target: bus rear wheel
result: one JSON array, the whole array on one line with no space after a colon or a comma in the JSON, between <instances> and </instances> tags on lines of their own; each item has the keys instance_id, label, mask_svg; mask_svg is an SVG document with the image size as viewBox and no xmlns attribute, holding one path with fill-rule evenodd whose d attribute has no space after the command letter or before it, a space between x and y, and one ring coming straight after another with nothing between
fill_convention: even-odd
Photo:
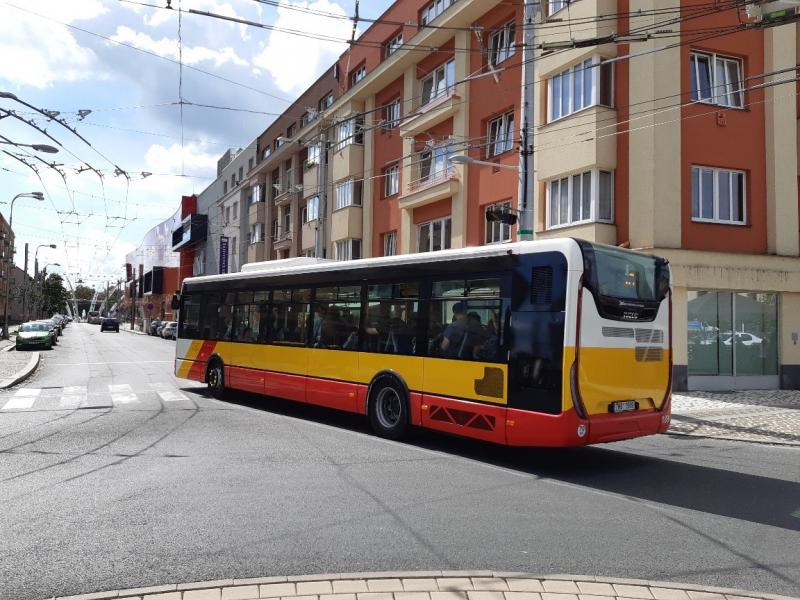
<instances>
[{"instance_id":1,"label":"bus rear wheel","mask_svg":"<svg viewBox=\"0 0 800 600\"><path fill-rule=\"evenodd\" d=\"M224 369L220 360L216 359L209 366L207 376L208 389L213 397L219 399L223 398L225 394L224 377Z\"/></svg>"},{"instance_id":2,"label":"bus rear wheel","mask_svg":"<svg viewBox=\"0 0 800 600\"><path fill-rule=\"evenodd\" d=\"M369 416L372 427L376 434L382 437L390 439L401 439L407 432L409 426L408 411L408 404L405 391L396 383L392 381L386 381L377 384L371 392L369 404Z\"/></svg>"}]
</instances>

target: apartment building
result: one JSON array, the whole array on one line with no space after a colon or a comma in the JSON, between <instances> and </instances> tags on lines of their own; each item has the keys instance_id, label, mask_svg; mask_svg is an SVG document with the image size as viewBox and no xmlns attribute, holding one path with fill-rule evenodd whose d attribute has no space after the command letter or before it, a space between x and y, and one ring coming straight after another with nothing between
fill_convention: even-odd
<instances>
[{"instance_id":1,"label":"apartment building","mask_svg":"<svg viewBox=\"0 0 800 600\"><path fill-rule=\"evenodd\" d=\"M13 262L15 235L8 222L2 214L0 214L0 311L5 304L7 294L8 296L8 306L12 304L14 296L13 281L13 271L14 267ZM2 323L0 323L0 329L2 329Z\"/></svg>"},{"instance_id":2,"label":"apartment building","mask_svg":"<svg viewBox=\"0 0 800 600\"><path fill-rule=\"evenodd\" d=\"M798 220L798 88L794 68L800 58L797 24L741 30L747 14L729 5L712 7L704 0L644 0L633 7L629 0L547 0L537 20L536 42L548 50L536 50L533 125L536 187L533 200L536 238L569 236L661 254L672 262L673 288L674 389L800 388L800 227ZM491 0L397 0L257 141L257 162L246 183L252 190L248 262L315 254L340 260L506 242L517 239L516 227L486 220L487 209L518 211L522 4ZM630 43L573 44L574 40L608 40L617 33Z\"/></svg>"}]
</instances>

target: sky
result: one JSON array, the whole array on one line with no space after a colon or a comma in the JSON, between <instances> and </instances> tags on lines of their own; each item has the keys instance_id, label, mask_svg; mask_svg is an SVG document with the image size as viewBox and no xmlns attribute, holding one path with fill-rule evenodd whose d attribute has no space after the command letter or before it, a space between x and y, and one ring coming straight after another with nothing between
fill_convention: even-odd
<instances>
[{"instance_id":1,"label":"sky","mask_svg":"<svg viewBox=\"0 0 800 600\"><path fill-rule=\"evenodd\" d=\"M124 276L125 254L135 249L147 231L177 211L181 196L201 192L215 178L217 161L227 148L243 148L257 136L346 49L353 22L334 15L353 15L355 0L171 0L172 8L192 9L325 36L325 41L184 12L179 25L178 12L164 8L168 0L0 0L0 89L19 98L0 98L0 138L19 144L48 144L59 149L55 155L0 143L0 161L0 212L8 220L11 199L19 193L42 191L45 200L22 197L14 202L15 264L23 267L25 242L30 247L29 272L33 274L33 257L38 245L57 245L38 249L39 266L64 274L73 286L79 282L99 288ZM360 16L378 18L392 0L360 0ZM32 110L21 102L58 113L65 125ZM178 100L217 107L183 106L183 128ZM44 133L19 119L32 120ZM185 66L179 77L179 57ZM35 171L17 159L36 165ZM92 111L82 118L78 111Z\"/></svg>"}]
</instances>

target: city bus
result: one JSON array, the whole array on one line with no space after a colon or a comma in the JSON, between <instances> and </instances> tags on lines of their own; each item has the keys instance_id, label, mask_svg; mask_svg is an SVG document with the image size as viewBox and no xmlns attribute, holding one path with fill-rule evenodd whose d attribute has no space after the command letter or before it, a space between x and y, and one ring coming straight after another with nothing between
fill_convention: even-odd
<instances>
[{"instance_id":1,"label":"city bus","mask_svg":"<svg viewBox=\"0 0 800 600\"><path fill-rule=\"evenodd\" d=\"M665 259L620 248L566 238L344 261L297 258L245 265L239 273L185 279L177 304L180 310L175 363L175 376L206 383L215 398L235 389L365 415L378 436L401 439L413 426L513 446L567 447L614 441L663 432L669 427L672 360L670 269Z\"/></svg>"}]
</instances>

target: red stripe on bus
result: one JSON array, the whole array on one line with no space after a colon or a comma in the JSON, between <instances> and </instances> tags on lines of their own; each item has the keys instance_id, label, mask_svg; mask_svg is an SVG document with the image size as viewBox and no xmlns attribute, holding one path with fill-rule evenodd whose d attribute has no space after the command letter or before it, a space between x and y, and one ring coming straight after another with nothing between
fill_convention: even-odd
<instances>
[{"instance_id":1,"label":"red stripe on bus","mask_svg":"<svg viewBox=\"0 0 800 600\"><path fill-rule=\"evenodd\" d=\"M506 430L505 426L506 412L505 408L446 398L427 394L422 394L421 424L425 427L450 433L502 444L506 443Z\"/></svg>"},{"instance_id":2,"label":"red stripe on bus","mask_svg":"<svg viewBox=\"0 0 800 600\"><path fill-rule=\"evenodd\" d=\"M609 413L605 414L597 414L590 416L589 434L587 444L603 443L639 437L658 433L661 425L661 411L650 409L618 414Z\"/></svg>"},{"instance_id":3,"label":"red stripe on bus","mask_svg":"<svg viewBox=\"0 0 800 600\"><path fill-rule=\"evenodd\" d=\"M206 368L208 359L213 353L217 343L216 341L204 341L195 357L187 357L194 361L186 378L201 382L205 382Z\"/></svg>"},{"instance_id":4,"label":"red stripe on bus","mask_svg":"<svg viewBox=\"0 0 800 600\"><path fill-rule=\"evenodd\" d=\"M582 438L577 435L577 427L586 421L579 418L574 409L570 409L558 414L549 414L509 408L506 413L506 426L507 444L512 446L547 447L581 446L586 444L586 437Z\"/></svg>"},{"instance_id":5,"label":"red stripe on bus","mask_svg":"<svg viewBox=\"0 0 800 600\"><path fill-rule=\"evenodd\" d=\"M276 372L266 372L265 381L264 393L271 396L302 402L306 402L306 377Z\"/></svg>"},{"instance_id":6,"label":"red stripe on bus","mask_svg":"<svg viewBox=\"0 0 800 600\"><path fill-rule=\"evenodd\" d=\"M265 371L261 370L238 367L228 367L226 370L226 385L231 388L248 392L264 394L265 386L265 380L268 375Z\"/></svg>"},{"instance_id":7,"label":"red stripe on bus","mask_svg":"<svg viewBox=\"0 0 800 600\"><path fill-rule=\"evenodd\" d=\"M306 398L309 403L325 407L332 408L349 412L357 412L357 400L358 384L347 382L312 378L310 377L306 379Z\"/></svg>"}]
</instances>

